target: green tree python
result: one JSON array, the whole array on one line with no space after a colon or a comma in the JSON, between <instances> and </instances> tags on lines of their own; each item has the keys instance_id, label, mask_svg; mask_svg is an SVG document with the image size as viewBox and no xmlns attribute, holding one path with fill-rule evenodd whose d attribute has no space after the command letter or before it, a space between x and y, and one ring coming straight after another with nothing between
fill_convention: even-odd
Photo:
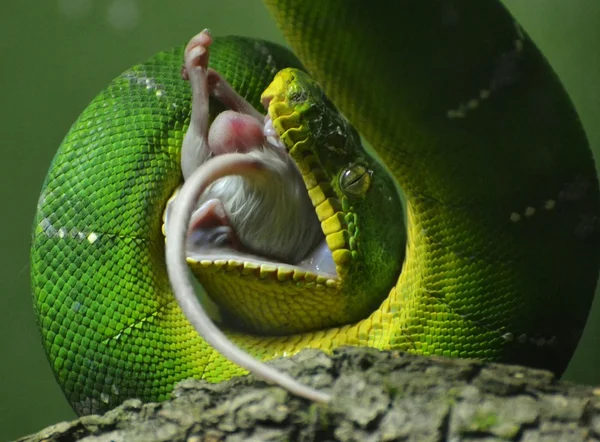
<instances>
[{"instance_id":1,"label":"green tree python","mask_svg":"<svg viewBox=\"0 0 600 442\"><path fill-rule=\"evenodd\" d=\"M308 346L329 351L344 344L523 364L563 372L577 344L593 297L599 269L599 195L595 166L582 126L562 85L544 57L498 0L432 0L426 3L404 0L381 7L359 0L265 0L300 62L329 98L312 88L297 90L297 81L272 80L281 68L302 66L289 52L271 43L235 37L214 40L210 63L242 97L261 110L260 96L267 88L273 124L301 172L336 267L333 276L267 260L201 259L192 264L199 280L221 310L226 334L238 345L260 360L290 355ZM38 203L30 258L34 303L45 349L57 379L72 407L80 414L104 411L133 396L146 400L165 400L177 381L192 377L217 382L245 372L202 341L182 313L172 293L166 271L162 215L169 199L182 182L181 145L190 121L190 85L181 78L183 47L159 54L123 73L96 97L71 128L53 160ZM372 146L406 196L406 230L390 176L359 146L357 132L332 110L330 100Z\"/></svg>"}]
</instances>

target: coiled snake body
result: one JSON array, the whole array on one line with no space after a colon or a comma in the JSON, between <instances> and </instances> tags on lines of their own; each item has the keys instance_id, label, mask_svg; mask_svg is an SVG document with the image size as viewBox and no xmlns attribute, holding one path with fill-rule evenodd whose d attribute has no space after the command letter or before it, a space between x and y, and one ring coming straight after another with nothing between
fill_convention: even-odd
<instances>
[{"instance_id":1,"label":"coiled snake body","mask_svg":"<svg viewBox=\"0 0 600 442\"><path fill-rule=\"evenodd\" d=\"M341 345L366 345L378 348L527 364L563 372L583 329L598 275L599 243L598 225L599 201L596 171L584 132L567 96L548 63L497 0L416 2L405 0L386 8L355 0L306 1L267 0L268 5L299 59L333 102L372 145L406 195L408 241L405 249L402 213L385 171L358 147L351 128L340 139L325 133L329 148L304 145L295 152L337 267L337 279L269 263L263 266L230 260L198 263L201 282L223 310L240 324L229 336L254 355L265 360L311 347L329 350ZM198 337L174 302L165 270L161 212L181 180L179 155L190 112L189 86L180 78L182 48L160 54L120 75L90 104L71 129L53 161L38 203L31 255L34 302L47 354L63 391L78 413L99 412L132 397L163 400L177 381L191 376L217 381L242 373ZM259 108L260 95L281 68L300 65L287 51L269 43L240 38L215 40L211 62L243 97ZM280 120L273 122L288 146L323 135L297 115L292 83L272 85L274 96L281 91ZM341 190L339 176L357 165L373 172L371 190L352 199Z\"/></svg>"}]
</instances>

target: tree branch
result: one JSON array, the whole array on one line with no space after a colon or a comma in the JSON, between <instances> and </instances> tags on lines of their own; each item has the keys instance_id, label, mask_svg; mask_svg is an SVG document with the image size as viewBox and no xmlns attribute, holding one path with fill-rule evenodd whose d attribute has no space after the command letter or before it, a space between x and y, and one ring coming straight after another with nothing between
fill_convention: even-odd
<instances>
[{"instance_id":1,"label":"tree branch","mask_svg":"<svg viewBox=\"0 0 600 442\"><path fill-rule=\"evenodd\" d=\"M332 392L334 401L327 407L316 405L249 377L238 378L218 384L189 380L178 384L169 402L143 404L138 400L130 400L102 416L86 416L71 422L57 424L19 441L26 442L85 440L89 442L114 441L182 441L186 442L312 440L366 441L395 440L422 441L486 441L499 440L522 441L579 441L600 439L600 389L557 381L551 372L521 367L464 360L417 356L394 352L382 352L367 348L346 348L337 350L330 356L316 350L305 350L293 358L277 360L272 363L304 383Z\"/></svg>"}]
</instances>

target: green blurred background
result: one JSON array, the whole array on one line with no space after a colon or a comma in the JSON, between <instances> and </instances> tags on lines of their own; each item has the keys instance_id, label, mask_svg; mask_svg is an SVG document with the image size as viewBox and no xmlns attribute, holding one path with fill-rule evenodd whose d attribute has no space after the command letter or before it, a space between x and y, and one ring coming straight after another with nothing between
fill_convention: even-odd
<instances>
[{"instance_id":1,"label":"green blurred background","mask_svg":"<svg viewBox=\"0 0 600 442\"><path fill-rule=\"evenodd\" d=\"M42 349L31 306L28 258L31 223L39 191L50 161L62 138L76 117L99 90L124 69L158 51L184 42L202 28L209 27L216 36L231 33L260 37L282 42L281 36L270 20L267 12L259 0L180 0L173 2L154 0L40 0L22 1L10 0L4 3L0 22L0 86L0 122L3 157L0 192L5 214L2 223L0 322L0 441L9 440L36 431L49 424L74 417L54 380ZM507 4L548 57L563 80L579 111L598 161L600 151L600 2L592 0L505 0ZM584 337L566 376L570 380L590 384L600 384L600 353L600 300L597 300Z\"/></svg>"}]
</instances>

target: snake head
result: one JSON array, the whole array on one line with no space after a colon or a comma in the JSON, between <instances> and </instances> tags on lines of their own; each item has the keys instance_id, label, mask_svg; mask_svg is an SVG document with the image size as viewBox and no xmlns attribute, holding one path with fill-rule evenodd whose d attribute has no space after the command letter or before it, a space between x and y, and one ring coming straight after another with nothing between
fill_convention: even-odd
<instances>
[{"instance_id":1,"label":"snake head","mask_svg":"<svg viewBox=\"0 0 600 442\"><path fill-rule=\"evenodd\" d=\"M319 84L306 73L298 69L288 68L280 71L262 95L261 101L266 110L275 130L291 156L304 173L320 171L328 176L336 175L341 170L353 164L368 164L360 138L356 130L341 114L324 93ZM350 192L354 191L355 196L364 198L370 186L372 172L364 167L355 169L364 171L360 176L349 173L343 174L341 191L345 191L351 183L360 185L350 187Z\"/></svg>"},{"instance_id":2,"label":"snake head","mask_svg":"<svg viewBox=\"0 0 600 442\"><path fill-rule=\"evenodd\" d=\"M405 235L396 228L392 234L386 229L387 225L397 225L403 221L402 207L394 182L380 164L372 158L362 145L360 136L326 96L320 86L306 72L289 68L280 71L260 99L268 111L265 132L275 132L275 143L286 150L300 172L321 227L324 239L317 249L329 255L334 264L335 274L321 272L314 264L316 252L312 252L303 260L293 265L241 255L188 260L208 295L226 314L226 322L235 324L247 331L272 334L298 333L351 323L366 317L378 307L398 278L405 251Z\"/></svg>"}]
</instances>

